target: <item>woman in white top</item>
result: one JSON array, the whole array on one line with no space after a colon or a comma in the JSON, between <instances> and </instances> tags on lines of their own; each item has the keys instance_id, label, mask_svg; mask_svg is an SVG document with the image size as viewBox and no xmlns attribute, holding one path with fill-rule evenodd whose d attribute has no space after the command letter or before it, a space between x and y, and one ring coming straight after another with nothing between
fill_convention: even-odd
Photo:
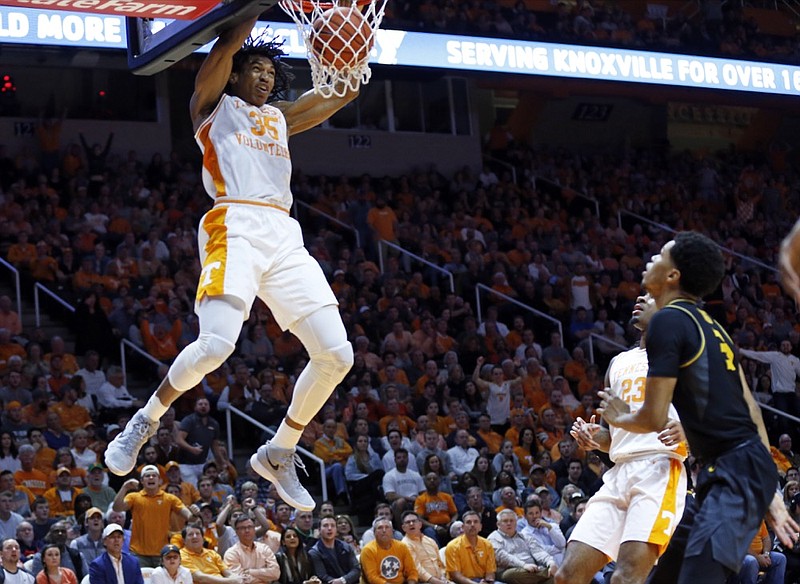
<instances>
[{"instance_id":1,"label":"woman in white top","mask_svg":"<svg viewBox=\"0 0 800 584\"><path fill-rule=\"evenodd\" d=\"M154 569L150 576L150 584L193 584L192 576L190 571L181 565L181 557L179 548L176 545L170 544L163 547L161 551L162 565Z\"/></svg>"},{"instance_id":2,"label":"woman in white top","mask_svg":"<svg viewBox=\"0 0 800 584\"><path fill-rule=\"evenodd\" d=\"M16 443L13 435L9 432L2 432L0 435L0 471L8 470L15 472L21 469L21 464L18 458L18 453Z\"/></svg>"}]
</instances>

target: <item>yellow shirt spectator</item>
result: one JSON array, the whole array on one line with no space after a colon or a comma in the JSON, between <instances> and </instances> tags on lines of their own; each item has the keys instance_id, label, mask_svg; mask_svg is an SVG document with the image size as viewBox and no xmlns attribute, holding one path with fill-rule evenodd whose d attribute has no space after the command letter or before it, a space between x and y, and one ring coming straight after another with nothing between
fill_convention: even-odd
<instances>
[{"instance_id":1,"label":"yellow shirt spectator","mask_svg":"<svg viewBox=\"0 0 800 584\"><path fill-rule=\"evenodd\" d=\"M403 584L411 580L418 581L418 572L414 561L407 546L401 542L391 539L388 548L379 545L377 540L369 542L362 550L360 558L363 577L367 584Z\"/></svg>"},{"instance_id":2,"label":"yellow shirt spectator","mask_svg":"<svg viewBox=\"0 0 800 584\"><path fill-rule=\"evenodd\" d=\"M181 565L193 572L198 571L209 575L220 576L228 569L222 558L216 551L204 548L199 552L195 553L184 547L181 550Z\"/></svg>"},{"instance_id":3,"label":"yellow shirt spectator","mask_svg":"<svg viewBox=\"0 0 800 584\"><path fill-rule=\"evenodd\" d=\"M431 495L427 490L417 497L414 506L414 511L421 517L432 524L445 526L449 524L453 516L458 512L452 496L447 493L440 492L435 495Z\"/></svg>"},{"instance_id":4,"label":"yellow shirt spectator","mask_svg":"<svg viewBox=\"0 0 800 584\"><path fill-rule=\"evenodd\" d=\"M66 431L71 432L83 427L89 422L91 422L91 417L88 410L84 407L76 403L68 404L63 400L51 406L50 410L55 412L59 415L62 425Z\"/></svg>"},{"instance_id":5,"label":"yellow shirt spectator","mask_svg":"<svg viewBox=\"0 0 800 584\"><path fill-rule=\"evenodd\" d=\"M445 553L446 561L446 567L448 574L459 572L466 578L479 580L485 578L487 574L494 574L496 570L495 554L492 546L488 540L477 535L474 547L469 541L466 535L461 535L447 544Z\"/></svg>"},{"instance_id":6,"label":"yellow shirt spectator","mask_svg":"<svg viewBox=\"0 0 800 584\"><path fill-rule=\"evenodd\" d=\"M335 420L329 419L323 423L323 436L316 440L314 444L314 454L324 460L326 464L337 463L345 464L348 458L352 453L352 447L344 440L336 435L336 424Z\"/></svg>"},{"instance_id":7,"label":"yellow shirt spectator","mask_svg":"<svg viewBox=\"0 0 800 584\"><path fill-rule=\"evenodd\" d=\"M143 490L136 492L130 492L123 498L134 518L132 525L130 547L131 551L137 555L152 556L158 556L162 547L168 543L170 523L170 517L173 512L179 512L185 508L183 504L179 498L160 490L153 495L149 495Z\"/></svg>"}]
</instances>

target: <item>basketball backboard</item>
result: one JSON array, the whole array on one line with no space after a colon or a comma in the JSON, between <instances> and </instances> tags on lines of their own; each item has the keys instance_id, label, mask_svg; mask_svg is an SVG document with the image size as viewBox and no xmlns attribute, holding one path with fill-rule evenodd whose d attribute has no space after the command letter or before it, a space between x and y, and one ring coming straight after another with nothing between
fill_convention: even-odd
<instances>
[{"instance_id":1,"label":"basketball backboard","mask_svg":"<svg viewBox=\"0 0 800 584\"><path fill-rule=\"evenodd\" d=\"M127 18L128 65L132 72L139 75L151 75L161 71L218 37L221 31L232 21L257 15L273 7L277 0L228 0L194 20L165 20L146 18Z\"/></svg>"}]
</instances>

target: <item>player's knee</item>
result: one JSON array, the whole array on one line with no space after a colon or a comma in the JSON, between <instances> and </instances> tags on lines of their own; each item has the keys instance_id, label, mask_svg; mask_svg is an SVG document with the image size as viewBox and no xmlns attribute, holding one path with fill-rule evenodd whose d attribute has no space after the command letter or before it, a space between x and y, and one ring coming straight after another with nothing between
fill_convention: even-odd
<instances>
[{"instance_id":1,"label":"player's knee","mask_svg":"<svg viewBox=\"0 0 800 584\"><path fill-rule=\"evenodd\" d=\"M330 376L334 378L339 378L340 382L353 366L354 360L354 355L351 343L345 343L311 357L326 368Z\"/></svg>"},{"instance_id":2,"label":"player's knee","mask_svg":"<svg viewBox=\"0 0 800 584\"><path fill-rule=\"evenodd\" d=\"M571 568L569 564L565 563L560 566L555 574L554 579L555 584L573 584L575 575L572 574Z\"/></svg>"},{"instance_id":3,"label":"player's knee","mask_svg":"<svg viewBox=\"0 0 800 584\"><path fill-rule=\"evenodd\" d=\"M651 566L644 570L643 574L637 572L634 566L630 566L625 563L618 563L615 566L613 573L610 580L611 584L626 584L640 582L646 577L650 570Z\"/></svg>"},{"instance_id":4,"label":"player's knee","mask_svg":"<svg viewBox=\"0 0 800 584\"><path fill-rule=\"evenodd\" d=\"M226 339L213 333L201 332L197 340L197 349L196 353L197 357L196 364L197 369L207 373L213 371L222 365L233 352L236 346Z\"/></svg>"}]
</instances>

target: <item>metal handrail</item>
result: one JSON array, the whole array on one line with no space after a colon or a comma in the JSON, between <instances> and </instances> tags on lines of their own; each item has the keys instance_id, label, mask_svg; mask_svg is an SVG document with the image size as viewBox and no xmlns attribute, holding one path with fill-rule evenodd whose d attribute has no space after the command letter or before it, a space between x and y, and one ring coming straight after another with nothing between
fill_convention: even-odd
<instances>
[{"instance_id":1,"label":"metal handrail","mask_svg":"<svg viewBox=\"0 0 800 584\"><path fill-rule=\"evenodd\" d=\"M322 211L303 201L295 200L295 204L293 213L296 220L298 219L297 208L301 206L322 216L334 223L353 232L355 236L356 247L360 248L361 246L360 236L358 230L352 225L342 221L333 216Z\"/></svg>"},{"instance_id":2,"label":"metal handrail","mask_svg":"<svg viewBox=\"0 0 800 584\"><path fill-rule=\"evenodd\" d=\"M566 187L551 179L532 174L533 178L538 182L545 182L562 189L569 188L577 196L593 204L595 211L595 216L600 218L600 204L599 200L570 187Z\"/></svg>"},{"instance_id":3,"label":"metal handrail","mask_svg":"<svg viewBox=\"0 0 800 584\"><path fill-rule=\"evenodd\" d=\"M381 239L378 243L379 267L382 275L384 272L384 254L381 246L385 245L424 264L445 275L449 279L451 293L455 293L454 278L453 273L413 253L406 250L402 247L391 242Z\"/></svg>"},{"instance_id":4,"label":"metal handrail","mask_svg":"<svg viewBox=\"0 0 800 584\"><path fill-rule=\"evenodd\" d=\"M589 354L589 359L590 363L595 364L594 351L594 344L592 341L593 338L598 340L606 344L619 348L623 351L627 351L630 347L621 344L610 340L606 338L601 335L594 333L590 333L588 338Z\"/></svg>"},{"instance_id":5,"label":"metal handrail","mask_svg":"<svg viewBox=\"0 0 800 584\"><path fill-rule=\"evenodd\" d=\"M762 268L776 273L780 273L778 269L762 262L752 257L737 252L718 243L714 242L719 249L729 254L749 262ZM658 223L638 214L625 210L618 210L618 224L622 226L622 214L630 215L638 220L649 224L674 234L678 231L662 223Z\"/></svg>"},{"instance_id":6,"label":"metal handrail","mask_svg":"<svg viewBox=\"0 0 800 584\"><path fill-rule=\"evenodd\" d=\"M229 458L233 460L233 442L231 412L273 436L277 433L270 428L234 406L230 405L226 410L228 453ZM328 495L326 471L326 462L306 449L298 445L295 450L318 464L320 468L320 480L323 501L328 500Z\"/></svg>"},{"instance_id":7,"label":"metal handrail","mask_svg":"<svg viewBox=\"0 0 800 584\"><path fill-rule=\"evenodd\" d=\"M22 311L21 288L19 271L11 264L4 259L0 258L0 265L5 267L14 274L16 295L17 311L18 316L21 323L22 317ZM38 321L37 324L38 327Z\"/></svg>"},{"instance_id":8,"label":"metal handrail","mask_svg":"<svg viewBox=\"0 0 800 584\"><path fill-rule=\"evenodd\" d=\"M782 416L796 423L800 423L800 418L794 416L767 404L760 402L757 399L756 402L761 408Z\"/></svg>"},{"instance_id":9,"label":"metal handrail","mask_svg":"<svg viewBox=\"0 0 800 584\"><path fill-rule=\"evenodd\" d=\"M485 156L484 159L500 165L510 170L512 175L512 180L513 184L517 185L517 172L515 166L507 162L494 157L489 156Z\"/></svg>"},{"instance_id":10,"label":"metal handrail","mask_svg":"<svg viewBox=\"0 0 800 584\"><path fill-rule=\"evenodd\" d=\"M561 321L545 313L502 293L498 292L483 284L478 283L475 287L476 295L476 304L478 323L482 323L482 316L480 291L485 290L489 293L500 297L522 308L556 324L561 338L561 347L564 348L564 342L563 325Z\"/></svg>"},{"instance_id":11,"label":"metal handrail","mask_svg":"<svg viewBox=\"0 0 800 584\"><path fill-rule=\"evenodd\" d=\"M75 314L76 308L61 297L37 281L34 285L34 299L35 321L37 329L40 325L40 313L39 290L42 291L70 312Z\"/></svg>"},{"instance_id":12,"label":"metal handrail","mask_svg":"<svg viewBox=\"0 0 800 584\"><path fill-rule=\"evenodd\" d=\"M153 363L158 367L166 364L152 356L152 355L142 349L128 339L121 339L120 344L120 353L122 370L126 385L127 385L127 372L125 346L130 348Z\"/></svg>"}]
</instances>

